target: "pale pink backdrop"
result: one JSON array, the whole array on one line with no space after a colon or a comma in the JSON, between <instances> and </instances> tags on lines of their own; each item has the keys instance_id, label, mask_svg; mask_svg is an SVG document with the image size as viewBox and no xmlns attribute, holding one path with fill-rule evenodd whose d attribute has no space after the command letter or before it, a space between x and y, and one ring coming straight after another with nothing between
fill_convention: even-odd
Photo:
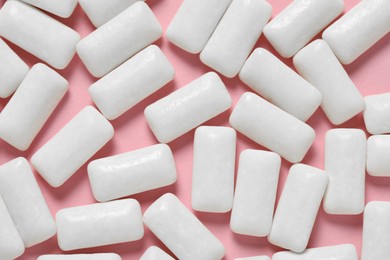
<instances>
[{"instance_id":1,"label":"pale pink backdrop","mask_svg":"<svg viewBox=\"0 0 390 260\"><path fill-rule=\"evenodd\" d=\"M146 106L211 70L200 62L198 55L189 54L169 43L164 36L155 43L162 48L176 70L175 80L116 120L112 121L115 131L115 137L100 151L92 159L118 154L157 143L144 118L143 111ZM21 152L0 140L0 165L18 156L24 156L28 159L80 110L85 106L93 103L86 90L96 79L89 74L78 57L76 55L66 70L58 71L70 82L70 89L27 152ZM390 35L388 35L346 69L362 94L367 95L387 92L390 88ZM230 213L219 214L195 213L204 224L222 241L226 248L225 260L256 255L271 255L281 249L269 244L266 239L237 235L231 232L229 228ZM321 208L310 240L309 247L325 246L343 243L351 243L355 245L360 256L361 243L362 215L354 216L334 216L325 214ZM134 196L141 203L143 212L156 198L167 192L175 193L188 207L190 203L192 164L192 143L194 130L169 144L174 153L178 172L178 182L168 187L147 192ZM85 164L73 177L60 188L52 188L36 173L36 177L53 215L61 208L94 203L86 172ZM139 241L90 249L73 251L68 253L116 252L124 259L138 259L149 246L156 245L169 252L167 248L146 228L144 239ZM323 141L325 132L333 127L322 111L318 110L308 122L316 130L317 138L303 162L323 169ZM147 0L165 31L182 0ZM367 175L366 201L377 200L390 200L390 178L371 177ZM78 31L83 37L90 33L94 28L79 6L69 19L58 19L62 22ZM40 255L62 253L57 244L56 236L47 241L29 249L18 259L34 259ZM230 79L222 77L235 103L242 93L249 90L238 78ZM245 148L264 149L238 133L237 155ZM230 110L205 123L205 125L228 125ZM14 45L9 45L31 66L40 61ZM278 192L279 197L289 168L291 164L283 160ZM269 0L273 7L273 17L292 1ZM364 128L363 117L360 115L339 127L351 127ZM262 35L255 47L264 47L276 53ZM359 0L345 0L346 10L352 8ZM8 100L0 99L0 111L5 106ZM291 60L282 59L291 67ZM0 0L0 6L4 4L5 0Z\"/></svg>"}]
</instances>

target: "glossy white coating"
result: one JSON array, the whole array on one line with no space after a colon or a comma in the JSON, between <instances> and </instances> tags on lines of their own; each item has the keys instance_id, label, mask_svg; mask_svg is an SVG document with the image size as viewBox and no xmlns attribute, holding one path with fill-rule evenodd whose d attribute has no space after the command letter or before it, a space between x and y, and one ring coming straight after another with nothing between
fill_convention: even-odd
<instances>
[{"instance_id":1,"label":"glossy white coating","mask_svg":"<svg viewBox=\"0 0 390 260\"><path fill-rule=\"evenodd\" d=\"M363 115L365 125L368 132L375 135L379 134L383 134L390 133L390 92L386 93L367 96L363 99L365 99L365 109Z\"/></svg>"},{"instance_id":2,"label":"glossy white coating","mask_svg":"<svg viewBox=\"0 0 390 260\"><path fill-rule=\"evenodd\" d=\"M61 17L66 18L70 17L74 10L78 2L77 0L58 0L52 1L54 0L21 0L24 2L30 4L39 8L46 11Z\"/></svg>"},{"instance_id":3,"label":"glossy white coating","mask_svg":"<svg viewBox=\"0 0 390 260\"><path fill-rule=\"evenodd\" d=\"M174 258L173 258L157 246L150 246L144 253L141 257L140 260L174 260Z\"/></svg>"},{"instance_id":4,"label":"glossy white coating","mask_svg":"<svg viewBox=\"0 0 390 260\"><path fill-rule=\"evenodd\" d=\"M383 176L390 177L390 135L373 135L368 138L367 143L367 156L366 167L367 173L373 176Z\"/></svg>"},{"instance_id":5,"label":"glossy white coating","mask_svg":"<svg viewBox=\"0 0 390 260\"><path fill-rule=\"evenodd\" d=\"M324 247L312 248L305 250L303 253L299 254L293 252L287 251L280 252L276 253L272 256L272 260L358 260L357 252L355 246L351 244L339 244L341 245L328 246Z\"/></svg>"},{"instance_id":6,"label":"glossy white coating","mask_svg":"<svg viewBox=\"0 0 390 260\"><path fill-rule=\"evenodd\" d=\"M42 255L37 258L37 260L121 260L121 258L118 254L112 253L97 253L93 254L74 254L64 255L56 254L48 255Z\"/></svg>"}]
</instances>

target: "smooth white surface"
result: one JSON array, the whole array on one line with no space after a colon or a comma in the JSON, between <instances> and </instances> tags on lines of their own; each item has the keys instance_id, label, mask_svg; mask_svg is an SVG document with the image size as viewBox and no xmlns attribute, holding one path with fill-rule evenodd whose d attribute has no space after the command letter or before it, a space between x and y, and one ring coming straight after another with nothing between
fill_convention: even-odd
<instances>
[{"instance_id":1,"label":"smooth white surface","mask_svg":"<svg viewBox=\"0 0 390 260\"><path fill-rule=\"evenodd\" d=\"M144 2L138 1L106 23L81 40L77 45L77 53L90 73L96 77L101 77L108 73L145 47L157 40L161 36L162 32L161 26L151 10Z\"/></svg>"},{"instance_id":2,"label":"smooth white surface","mask_svg":"<svg viewBox=\"0 0 390 260\"><path fill-rule=\"evenodd\" d=\"M311 146L315 138L315 131L308 125L294 117L260 97L250 92L247 92L242 95L232 113L229 120L231 126L243 134L257 143L277 153L287 160L293 163L301 161Z\"/></svg>"},{"instance_id":3,"label":"smooth white surface","mask_svg":"<svg viewBox=\"0 0 390 260\"><path fill-rule=\"evenodd\" d=\"M264 35L281 56L285 58L290 58L303 47L315 36L340 14L342 13L344 6L343 0L295 0L267 24L264 29Z\"/></svg>"},{"instance_id":4,"label":"smooth white surface","mask_svg":"<svg viewBox=\"0 0 390 260\"><path fill-rule=\"evenodd\" d=\"M206 44L221 18L232 1L233 0L185 0L181 5L167 28L166 35L170 42L192 54L200 53Z\"/></svg>"},{"instance_id":5,"label":"smooth white surface","mask_svg":"<svg viewBox=\"0 0 390 260\"><path fill-rule=\"evenodd\" d=\"M101 246L133 241L141 239L144 234L140 204L135 199L125 199L110 202L100 203L62 209L56 213L57 233L58 245L63 251Z\"/></svg>"},{"instance_id":6,"label":"smooth white surface","mask_svg":"<svg viewBox=\"0 0 390 260\"><path fill-rule=\"evenodd\" d=\"M386 0L362 0L358 4L325 30L322 36L324 40L326 40L340 61L344 64L350 64L366 51L390 31L390 1Z\"/></svg>"},{"instance_id":7,"label":"smooth white surface","mask_svg":"<svg viewBox=\"0 0 390 260\"><path fill-rule=\"evenodd\" d=\"M366 165L367 173L373 176L390 176L390 135L373 135L368 138L367 143L367 158Z\"/></svg>"},{"instance_id":8,"label":"smooth white surface","mask_svg":"<svg viewBox=\"0 0 390 260\"><path fill-rule=\"evenodd\" d=\"M121 260L120 256L114 253L98 253L94 254L82 254L62 255L58 255L60 254L54 255L42 255L37 258L37 260Z\"/></svg>"},{"instance_id":9,"label":"smooth white surface","mask_svg":"<svg viewBox=\"0 0 390 260\"><path fill-rule=\"evenodd\" d=\"M229 127L213 126L201 126L195 130L192 180L191 206L194 210L206 212L223 213L230 211L233 203L235 165L236 151L236 134L235 130Z\"/></svg>"},{"instance_id":10,"label":"smooth white surface","mask_svg":"<svg viewBox=\"0 0 390 260\"><path fill-rule=\"evenodd\" d=\"M35 8L19 1L7 1L0 10L0 35L30 53L58 69L64 69L69 63L73 57L76 51L76 45L80 39L79 34L75 31Z\"/></svg>"},{"instance_id":11,"label":"smooth white surface","mask_svg":"<svg viewBox=\"0 0 390 260\"><path fill-rule=\"evenodd\" d=\"M145 212L143 218L145 224L180 260L220 260L224 255L224 247L220 241L188 210L176 196L170 193L167 193L154 202Z\"/></svg>"},{"instance_id":12,"label":"smooth white surface","mask_svg":"<svg viewBox=\"0 0 390 260\"><path fill-rule=\"evenodd\" d=\"M160 89L174 78L175 72L173 67L159 47L155 45L151 45L140 52L105 76L90 86L88 91L94 102L102 113L107 119L112 120L118 117L130 109L148 96Z\"/></svg>"},{"instance_id":13,"label":"smooth white surface","mask_svg":"<svg viewBox=\"0 0 390 260\"><path fill-rule=\"evenodd\" d=\"M365 125L368 132L375 135L380 134L390 133L390 93L382 93L384 94L371 95L365 97L365 109L363 115Z\"/></svg>"},{"instance_id":14,"label":"smooth white surface","mask_svg":"<svg viewBox=\"0 0 390 260\"><path fill-rule=\"evenodd\" d=\"M327 131L325 138L325 154L324 167L329 176L329 181L326 193L324 197L323 209L329 214L334 214L353 215L362 213L365 205L365 175L366 153L366 135L361 129L333 129Z\"/></svg>"},{"instance_id":15,"label":"smooth white surface","mask_svg":"<svg viewBox=\"0 0 390 260\"><path fill-rule=\"evenodd\" d=\"M270 18L272 12L272 8L270 4L263 0L233 0L200 55L201 61L206 65L212 68L227 77L232 78L238 74L244 63L262 32L263 28Z\"/></svg>"},{"instance_id":16,"label":"smooth white surface","mask_svg":"<svg viewBox=\"0 0 390 260\"><path fill-rule=\"evenodd\" d=\"M174 260L174 258L173 258L165 252L159 248L155 246L150 246L141 257L140 260Z\"/></svg>"},{"instance_id":17,"label":"smooth white surface","mask_svg":"<svg viewBox=\"0 0 390 260\"><path fill-rule=\"evenodd\" d=\"M56 1L50 0L21 0L27 3L35 6L46 11L61 17L66 18L70 17L74 10L78 2L77 0L54 0Z\"/></svg>"},{"instance_id":18,"label":"smooth white surface","mask_svg":"<svg viewBox=\"0 0 390 260\"><path fill-rule=\"evenodd\" d=\"M55 235L56 231L56 226L52 215L37 183L31 168L26 159L22 157L20 157L0 166L0 193L8 209L14 223L19 233L23 240L26 247L30 247L45 241Z\"/></svg>"},{"instance_id":19,"label":"smooth white surface","mask_svg":"<svg viewBox=\"0 0 390 260\"><path fill-rule=\"evenodd\" d=\"M272 257L272 260L358 260L358 258L355 246L351 244L342 244L340 245L330 246L324 247L312 248L305 250L302 254L298 254L291 252L287 252L287 251L275 253Z\"/></svg>"},{"instance_id":20,"label":"smooth white surface","mask_svg":"<svg viewBox=\"0 0 390 260\"><path fill-rule=\"evenodd\" d=\"M106 201L119 198L169 185L176 181L176 168L172 152L168 145L164 144L158 144L121 154L95 160L89 163L88 168L89 179L94 197L98 201Z\"/></svg>"},{"instance_id":21,"label":"smooth white surface","mask_svg":"<svg viewBox=\"0 0 390 260\"><path fill-rule=\"evenodd\" d=\"M271 258L267 256L253 256L253 257L237 258L233 259L236 260L271 260Z\"/></svg>"},{"instance_id":22,"label":"smooth white surface","mask_svg":"<svg viewBox=\"0 0 390 260\"><path fill-rule=\"evenodd\" d=\"M299 253L306 249L312 230L328 181L328 177L326 172L310 166L302 164L296 164L291 167L276 210L271 231L268 237L268 241L273 244Z\"/></svg>"},{"instance_id":23,"label":"smooth white surface","mask_svg":"<svg viewBox=\"0 0 390 260\"><path fill-rule=\"evenodd\" d=\"M253 90L260 95L293 116L303 121L307 121L317 109L321 103L322 95L317 89L267 50L262 48L256 48L245 63L239 74L239 78Z\"/></svg>"},{"instance_id":24,"label":"smooth white surface","mask_svg":"<svg viewBox=\"0 0 390 260\"><path fill-rule=\"evenodd\" d=\"M68 89L68 82L56 72L42 63L38 63L32 67L14 94L0 114L0 138L16 148L23 151L27 150L58 104Z\"/></svg>"},{"instance_id":25,"label":"smooth white surface","mask_svg":"<svg viewBox=\"0 0 390 260\"><path fill-rule=\"evenodd\" d=\"M322 100L321 107L330 121L335 125L342 124L364 110L365 104L364 99L354 84L341 64L328 45L324 40L316 40L305 47L296 54L293 59L294 66L301 75L321 92L322 96Z\"/></svg>"},{"instance_id":26,"label":"smooth white surface","mask_svg":"<svg viewBox=\"0 0 390 260\"><path fill-rule=\"evenodd\" d=\"M93 107L87 106L76 115L43 146L32 156L31 161L33 166L38 172L51 186L56 187L60 186L67 180L85 163L112 138L114 134L114 130L110 123Z\"/></svg>"},{"instance_id":27,"label":"smooth white surface","mask_svg":"<svg viewBox=\"0 0 390 260\"><path fill-rule=\"evenodd\" d=\"M231 105L232 100L224 84L218 75L214 72L210 72L205 74L186 85L180 88L174 92L150 105L144 111L146 119L152 131L159 142L167 143L177 138L203 123L227 110Z\"/></svg>"},{"instance_id":28,"label":"smooth white surface","mask_svg":"<svg viewBox=\"0 0 390 260\"><path fill-rule=\"evenodd\" d=\"M266 151L248 149L241 152L239 161L236 187L234 195L234 200L230 223L230 227L233 232L240 234L262 237L268 235L271 229L275 203L281 163L281 159L279 155L275 153Z\"/></svg>"}]
</instances>

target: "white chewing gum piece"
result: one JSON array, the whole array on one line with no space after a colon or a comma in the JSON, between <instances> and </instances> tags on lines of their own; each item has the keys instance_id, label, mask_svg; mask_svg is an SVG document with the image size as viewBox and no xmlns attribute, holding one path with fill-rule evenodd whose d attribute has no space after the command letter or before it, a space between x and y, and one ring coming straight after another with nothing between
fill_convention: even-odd
<instances>
[{"instance_id":1,"label":"white chewing gum piece","mask_svg":"<svg viewBox=\"0 0 390 260\"><path fill-rule=\"evenodd\" d=\"M322 96L317 89L271 53L265 49L261 48L256 48L245 63L239 74L239 78L253 90L278 107L297 118L303 121L308 120L321 104Z\"/></svg>"},{"instance_id":2,"label":"white chewing gum piece","mask_svg":"<svg viewBox=\"0 0 390 260\"><path fill-rule=\"evenodd\" d=\"M174 258L173 258L165 252L158 247L156 246L150 246L144 253L141 257L140 260L174 260Z\"/></svg>"},{"instance_id":3,"label":"white chewing gum piece","mask_svg":"<svg viewBox=\"0 0 390 260\"><path fill-rule=\"evenodd\" d=\"M390 93L382 93L384 94L371 95L365 97L365 109L363 115L365 125L368 132L374 135L390 133Z\"/></svg>"},{"instance_id":4,"label":"white chewing gum piece","mask_svg":"<svg viewBox=\"0 0 390 260\"><path fill-rule=\"evenodd\" d=\"M142 214L140 204L135 199L125 199L109 202L99 203L62 209L56 213L57 232L58 244L61 249L65 251L109 245L133 241L141 239L144 234L144 230L142 220Z\"/></svg>"},{"instance_id":5,"label":"white chewing gum piece","mask_svg":"<svg viewBox=\"0 0 390 260\"><path fill-rule=\"evenodd\" d=\"M30 4L55 15L59 16L63 18L67 18L71 16L76 6L78 1L76 0L58 0L54 1L52 0L21 0L24 2Z\"/></svg>"},{"instance_id":6,"label":"white chewing gum piece","mask_svg":"<svg viewBox=\"0 0 390 260\"><path fill-rule=\"evenodd\" d=\"M390 246L389 248L390 240L390 202L380 201L370 201L366 206L364 212L363 228L362 237L362 243L361 260L366 260L389 259L390 257Z\"/></svg>"},{"instance_id":7,"label":"white chewing gum piece","mask_svg":"<svg viewBox=\"0 0 390 260\"><path fill-rule=\"evenodd\" d=\"M239 160L236 189L235 190L233 207L230 222L230 227L232 231L239 234L261 237L267 236L271 229L275 204L277 188L281 163L281 159L279 155L275 153L266 151L248 149L241 152Z\"/></svg>"},{"instance_id":8,"label":"white chewing gum piece","mask_svg":"<svg viewBox=\"0 0 390 260\"><path fill-rule=\"evenodd\" d=\"M97 253L93 254L74 254L64 255L56 254L48 255L42 255L37 258L37 260L121 260L121 258L118 254L112 253Z\"/></svg>"},{"instance_id":9,"label":"white chewing gum piece","mask_svg":"<svg viewBox=\"0 0 390 260\"><path fill-rule=\"evenodd\" d=\"M23 151L27 150L50 116L60 101L68 90L68 82L56 72L42 63L38 63L32 67L10 100L0 114L0 138L16 148Z\"/></svg>"},{"instance_id":10,"label":"white chewing gum piece","mask_svg":"<svg viewBox=\"0 0 390 260\"><path fill-rule=\"evenodd\" d=\"M108 73L127 60L141 50L158 39L162 33L162 29L157 19L149 7L143 1L138 1L84 38L77 44L77 53L90 73L96 77L101 77Z\"/></svg>"},{"instance_id":11,"label":"white chewing gum piece","mask_svg":"<svg viewBox=\"0 0 390 260\"><path fill-rule=\"evenodd\" d=\"M33 166L44 179L53 187L59 187L66 181L85 163L112 138L114 134L114 130L111 124L93 107L88 106L83 109L32 156L31 161Z\"/></svg>"},{"instance_id":12,"label":"white chewing gum piece","mask_svg":"<svg viewBox=\"0 0 390 260\"><path fill-rule=\"evenodd\" d=\"M6 1L0 11L0 35L30 53L54 67L58 69L64 69L70 62L76 51L76 46L80 39L80 36L77 32L35 8L19 1Z\"/></svg>"},{"instance_id":13,"label":"white chewing gum piece","mask_svg":"<svg viewBox=\"0 0 390 260\"><path fill-rule=\"evenodd\" d=\"M171 149L165 144L158 144L125 153L95 160L89 163L88 168L89 179L95 199L100 202L111 200L135 194L169 185L175 182L177 177L175 164Z\"/></svg>"},{"instance_id":14,"label":"white chewing gum piece","mask_svg":"<svg viewBox=\"0 0 390 260\"><path fill-rule=\"evenodd\" d=\"M237 258L233 259L236 260L271 260L271 258L267 256L253 256L253 257Z\"/></svg>"},{"instance_id":15,"label":"white chewing gum piece","mask_svg":"<svg viewBox=\"0 0 390 260\"><path fill-rule=\"evenodd\" d=\"M179 137L200 125L210 119L229 109L232 101L230 95L220 77L215 72L209 72L196 79L188 84L165 97L146 107L144 113L149 126L159 142L163 143L167 143Z\"/></svg>"},{"instance_id":16,"label":"white chewing gum piece","mask_svg":"<svg viewBox=\"0 0 390 260\"><path fill-rule=\"evenodd\" d=\"M315 132L310 126L256 95L247 91L240 98L229 119L230 125L239 132L246 136L257 143L277 153L290 162L295 163L301 161L311 146L315 138Z\"/></svg>"},{"instance_id":17,"label":"white chewing gum piece","mask_svg":"<svg viewBox=\"0 0 390 260\"><path fill-rule=\"evenodd\" d=\"M371 176L375 176L390 177L390 135L373 135L368 138L367 143L367 158L366 165L367 173L371 175Z\"/></svg>"},{"instance_id":18,"label":"white chewing gum piece","mask_svg":"<svg viewBox=\"0 0 390 260\"><path fill-rule=\"evenodd\" d=\"M90 86L88 91L94 102L102 113L107 119L112 120L117 118L147 97L161 88L173 79L175 72L173 67L159 47L155 45L151 45L143 50L127 61L96 82Z\"/></svg>"},{"instance_id":19,"label":"white chewing gum piece","mask_svg":"<svg viewBox=\"0 0 390 260\"><path fill-rule=\"evenodd\" d=\"M177 197L171 193L167 193L155 201L145 212L143 218L145 224L180 260L218 260L223 258L225 251L223 244L201 223L191 211L187 209Z\"/></svg>"},{"instance_id":20,"label":"white chewing gum piece","mask_svg":"<svg viewBox=\"0 0 390 260\"><path fill-rule=\"evenodd\" d=\"M184 50L194 54L201 52L218 24L221 18L232 1L233 0L185 0L181 5L167 28L166 35L169 41Z\"/></svg>"},{"instance_id":21,"label":"white chewing gum piece","mask_svg":"<svg viewBox=\"0 0 390 260\"><path fill-rule=\"evenodd\" d=\"M281 56L285 58L290 58L303 47L323 29L334 20L337 16L341 14L344 8L344 4L343 0L295 0L290 4L267 24L264 29L264 35Z\"/></svg>"},{"instance_id":22,"label":"white chewing gum piece","mask_svg":"<svg viewBox=\"0 0 390 260\"><path fill-rule=\"evenodd\" d=\"M38 185L31 168L26 159L22 157L20 157L0 166L0 193L7 207L13 221L26 247L30 247L45 241L55 235L56 231L56 226L52 215Z\"/></svg>"},{"instance_id":23,"label":"white chewing gum piece","mask_svg":"<svg viewBox=\"0 0 390 260\"><path fill-rule=\"evenodd\" d=\"M205 212L220 213L225 213L231 210L233 202L235 162L236 152L236 134L235 130L229 127L213 126L201 126L195 130L194 145L192 182L191 205L194 210Z\"/></svg>"},{"instance_id":24,"label":"white chewing gum piece","mask_svg":"<svg viewBox=\"0 0 390 260\"><path fill-rule=\"evenodd\" d=\"M344 64L350 64L365 52L390 31L390 1L386 0L362 0L355 6L323 32L322 37L329 45L340 61Z\"/></svg>"},{"instance_id":25,"label":"white chewing gum piece","mask_svg":"<svg viewBox=\"0 0 390 260\"><path fill-rule=\"evenodd\" d=\"M244 63L261 34L264 27L271 16L272 8L270 4L263 0L233 0L200 55L201 61L206 65L212 68L227 77L232 78L238 74Z\"/></svg>"},{"instance_id":26,"label":"white chewing gum piece","mask_svg":"<svg viewBox=\"0 0 390 260\"><path fill-rule=\"evenodd\" d=\"M292 252L285 251L276 253L272 256L272 260L358 260L357 252L355 246L351 244L340 244L340 245L312 248L305 250L303 253L299 254Z\"/></svg>"},{"instance_id":27,"label":"white chewing gum piece","mask_svg":"<svg viewBox=\"0 0 390 260\"><path fill-rule=\"evenodd\" d=\"M89 19L95 27L99 27L106 23L124 10L139 0L108 0L110 1L104 0L79 0L79 3L83 10L85 12Z\"/></svg>"},{"instance_id":28,"label":"white chewing gum piece","mask_svg":"<svg viewBox=\"0 0 390 260\"><path fill-rule=\"evenodd\" d=\"M10 96L18 87L28 72L29 68L25 62L0 38L0 80L1 84L0 91L0 98L6 98Z\"/></svg>"},{"instance_id":29,"label":"white chewing gum piece","mask_svg":"<svg viewBox=\"0 0 390 260\"><path fill-rule=\"evenodd\" d=\"M302 164L296 164L291 167L280 198L278 204L273 221L271 232L268 237L268 241L272 244L300 253L306 249L316 218L328 181L328 176L326 172L310 166Z\"/></svg>"},{"instance_id":30,"label":"white chewing gum piece","mask_svg":"<svg viewBox=\"0 0 390 260\"><path fill-rule=\"evenodd\" d=\"M293 61L294 65L297 70L303 77L320 91L322 95L322 100L321 107L332 124L339 125L345 122L364 110L365 104L364 99L337 58L324 40L316 40L302 49L294 56Z\"/></svg>"},{"instance_id":31,"label":"white chewing gum piece","mask_svg":"<svg viewBox=\"0 0 390 260\"><path fill-rule=\"evenodd\" d=\"M366 146L367 142L365 133L359 129L341 129L329 129L325 137L324 167L329 176L329 183L324 198L323 207L326 213L331 214L354 215L362 213L364 209L365 201L365 176L366 154Z\"/></svg>"}]
</instances>

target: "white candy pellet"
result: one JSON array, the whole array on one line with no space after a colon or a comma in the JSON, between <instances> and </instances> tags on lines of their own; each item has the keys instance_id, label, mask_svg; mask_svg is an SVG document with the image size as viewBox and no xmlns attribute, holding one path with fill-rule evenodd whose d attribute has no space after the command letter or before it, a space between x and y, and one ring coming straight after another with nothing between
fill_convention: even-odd
<instances>
[{"instance_id":1,"label":"white candy pellet","mask_svg":"<svg viewBox=\"0 0 390 260\"><path fill-rule=\"evenodd\" d=\"M322 93L322 101L321 106L330 121L336 125L342 124L363 110L365 106L364 100L345 70L326 42L322 40L316 40L299 51L294 57L293 61L295 66L298 71L304 78L315 86Z\"/></svg>"},{"instance_id":2,"label":"white candy pellet","mask_svg":"<svg viewBox=\"0 0 390 260\"><path fill-rule=\"evenodd\" d=\"M329 176L329 182L325 196L323 206L325 211L329 214L348 214L352 215L362 213L365 205L365 174L366 152L366 137L364 132L359 129L333 129L326 132L325 143L325 158L324 167Z\"/></svg>"},{"instance_id":3,"label":"white candy pellet","mask_svg":"<svg viewBox=\"0 0 390 260\"><path fill-rule=\"evenodd\" d=\"M176 169L174 159L171 151L168 145L164 144L158 144L122 154L121 154L92 161L88 166L88 172L93 194L96 200L100 201L106 201L118 198L169 185L176 181Z\"/></svg>"},{"instance_id":4,"label":"white candy pellet","mask_svg":"<svg viewBox=\"0 0 390 260\"><path fill-rule=\"evenodd\" d=\"M236 149L236 134L235 130L229 127L207 126L202 126L196 129L194 140L194 150L193 165L191 203L193 209L198 211L220 213L224 213L230 211L233 203L234 183L234 176Z\"/></svg>"},{"instance_id":5,"label":"white candy pellet","mask_svg":"<svg viewBox=\"0 0 390 260\"><path fill-rule=\"evenodd\" d=\"M37 260L121 260L120 256L114 253L97 253L95 254L78 254L62 255L56 254L58 255L42 255L37 258Z\"/></svg>"},{"instance_id":6,"label":"white candy pellet","mask_svg":"<svg viewBox=\"0 0 390 260\"><path fill-rule=\"evenodd\" d=\"M65 251L128 242L138 240L142 238L144 234L140 204L135 199L126 199L109 202L93 204L63 209L57 212L56 216L58 244L61 249Z\"/></svg>"},{"instance_id":7,"label":"white candy pellet","mask_svg":"<svg viewBox=\"0 0 390 260\"><path fill-rule=\"evenodd\" d=\"M264 31L265 36L280 55L286 58L292 57L297 51L303 47L316 35L341 13L342 13L344 6L343 0L295 0L265 26Z\"/></svg>"},{"instance_id":8,"label":"white candy pellet","mask_svg":"<svg viewBox=\"0 0 390 260\"><path fill-rule=\"evenodd\" d=\"M69 63L73 57L76 51L76 45L80 39L79 34L75 31L35 8L18 1L7 1L0 10L0 35L54 67L58 69L64 69Z\"/></svg>"},{"instance_id":9,"label":"white candy pellet","mask_svg":"<svg viewBox=\"0 0 390 260\"><path fill-rule=\"evenodd\" d=\"M111 72L90 86L89 92L93 100L104 116L110 120L117 118L128 110L147 97L158 90L174 78L175 73L174 69L160 48L154 45L151 45L143 50Z\"/></svg>"},{"instance_id":10,"label":"white candy pellet","mask_svg":"<svg viewBox=\"0 0 390 260\"><path fill-rule=\"evenodd\" d=\"M56 187L60 186L67 180L89 159L109 141L114 136L114 130L110 123L93 107L88 106L83 109L54 136L32 156L31 161L34 167L38 172L51 186Z\"/></svg>"},{"instance_id":11,"label":"white candy pellet","mask_svg":"<svg viewBox=\"0 0 390 260\"><path fill-rule=\"evenodd\" d=\"M390 216L390 202L380 201L372 201L367 204L364 211L363 231L362 240L362 245L361 260L369 260L386 259L390 259L390 221L389 223Z\"/></svg>"},{"instance_id":12,"label":"white candy pellet","mask_svg":"<svg viewBox=\"0 0 390 260\"><path fill-rule=\"evenodd\" d=\"M66 18L70 17L74 10L77 4L77 0L58 0L54 1L50 0L22 0L22 1L35 6L46 11L61 17Z\"/></svg>"},{"instance_id":13,"label":"white candy pellet","mask_svg":"<svg viewBox=\"0 0 390 260\"><path fill-rule=\"evenodd\" d=\"M210 119L227 110L231 105L231 98L224 84L218 75L213 72L209 72L196 79L185 86L180 88L174 92L150 105L144 111L148 123L151 129L158 140L163 143L167 143L177 138Z\"/></svg>"},{"instance_id":14,"label":"white candy pellet","mask_svg":"<svg viewBox=\"0 0 390 260\"><path fill-rule=\"evenodd\" d=\"M236 187L234 196L234 200L230 223L230 227L234 233L261 237L268 235L271 229L275 203L279 174L281 163L281 159L279 155L272 152L248 149L243 151L240 156Z\"/></svg>"},{"instance_id":15,"label":"white candy pellet","mask_svg":"<svg viewBox=\"0 0 390 260\"><path fill-rule=\"evenodd\" d=\"M165 252L159 248L155 246L150 246L141 257L140 260L174 260L174 258L173 258Z\"/></svg>"},{"instance_id":16,"label":"white candy pellet","mask_svg":"<svg viewBox=\"0 0 390 260\"><path fill-rule=\"evenodd\" d=\"M254 141L277 153L287 160L293 163L301 161L312 144L315 137L315 131L308 125L294 117L258 96L249 92L247 92L242 95L232 113L229 121L232 127Z\"/></svg>"},{"instance_id":17,"label":"white candy pellet","mask_svg":"<svg viewBox=\"0 0 390 260\"><path fill-rule=\"evenodd\" d=\"M271 260L271 258L267 256L253 256L253 257L237 258L233 259L236 260Z\"/></svg>"},{"instance_id":18,"label":"white candy pellet","mask_svg":"<svg viewBox=\"0 0 390 260\"><path fill-rule=\"evenodd\" d=\"M0 166L0 194L2 197L16 226L19 233L23 240L26 247L30 247L45 241L55 235L56 231L56 226L53 218L34 176L34 175L30 166L25 158L20 157Z\"/></svg>"},{"instance_id":19,"label":"white candy pellet","mask_svg":"<svg viewBox=\"0 0 390 260\"><path fill-rule=\"evenodd\" d=\"M381 94L367 96L365 98L365 109L363 113L364 122L366 127L367 131L372 134L381 134L390 133L390 93L385 93Z\"/></svg>"},{"instance_id":20,"label":"white candy pellet","mask_svg":"<svg viewBox=\"0 0 390 260\"><path fill-rule=\"evenodd\" d=\"M135 54L159 38L162 33L162 29L158 21L149 7L144 2L140 1L132 5L109 21L81 40L77 45L77 53L90 73L96 77L101 77L108 73Z\"/></svg>"},{"instance_id":21,"label":"white candy pellet","mask_svg":"<svg viewBox=\"0 0 390 260\"><path fill-rule=\"evenodd\" d=\"M326 40L340 61L344 64L350 64L366 51L390 31L390 1L386 0L362 0L353 8L324 31L322 36L324 40Z\"/></svg>"},{"instance_id":22,"label":"white candy pellet","mask_svg":"<svg viewBox=\"0 0 390 260\"><path fill-rule=\"evenodd\" d=\"M275 105L292 115L305 122L317 109L321 103L321 94L317 89L268 51L262 48L256 48L245 63L239 75L240 79L252 89Z\"/></svg>"},{"instance_id":23,"label":"white candy pellet","mask_svg":"<svg viewBox=\"0 0 390 260\"><path fill-rule=\"evenodd\" d=\"M6 98L10 96L18 87L28 72L29 68L19 56L0 38L0 80L1 84L0 91L0 98Z\"/></svg>"},{"instance_id":24,"label":"white candy pellet","mask_svg":"<svg viewBox=\"0 0 390 260\"><path fill-rule=\"evenodd\" d=\"M23 151L28 149L30 145L60 101L68 89L68 82L55 71L43 64L40 63L33 66L12 97L0 114L0 138L18 149Z\"/></svg>"},{"instance_id":25,"label":"white candy pellet","mask_svg":"<svg viewBox=\"0 0 390 260\"><path fill-rule=\"evenodd\" d=\"M164 195L154 202L146 211L143 218L146 225L179 259L184 260L220 260L224 255L224 247L220 241L189 211L175 195L169 193Z\"/></svg>"},{"instance_id":26,"label":"white candy pellet","mask_svg":"<svg viewBox=\"0 0 390 260\"><path fill-rule=\"evenodd\" d=\"M268 241L273 244L299 253L306 249L311 233L328 181L327 173L311 166L300 164L296 164L291 167L277 207L274 218L271 231L268 237Z\"/></svg>"},{"instance_id":27,"label":"white candy pellet","mask_svg":"<svg viewBox=\"0 0 390 260\"><path fill-rule=\"evenodd\" d=\"M173 18L166 31L166 35L170 42L187 51L194 54L199 53L203 49L217 25L221 18L232 1L233 0L187 0L182 2L181 6Z\"/></svg>"},{"instance_id":28,"label":"white candy pellet","mask_svg":"<svg viewBox=\"0 0 390 260\"><path fill-rule=\"evenodd\" d=\"M375 135L369 137L367 141L367 160L366 165L367 173L373 176L390 176L390 135Z\"/></svg>"},{"instance_id":29,"label":"white candy pellet","mask_svg":"<svg viewBox=\"0 0 390 260\"><path fill-rule=\"evenodd\" d=\"M225 76L231 78L238 74L244 63L262 32L263 28L271 16L272 8L270 4L263 0L233 0L233 1L222 18L200 55L201 61L208 66L219 72Z\"/></svg>"},{"instance_id":30,"label":"white candy pellet","mask_svg":"<svg viewBox=\"0 0 390 260\"><path fill-rule=\"evenodd\" d=\"M311 248L304 251L303 253L299 254L292 252L287 252L287 251L275 253L272 257L272 260L358 260L358 258L355 246L351 244L340 244L342 245L329 246L325 247Z\"/></svg>"},{"instance_id":31,"label":"white candy pellet","mask_svg":"<svg viewBox=\"0 0 390 260\"><path fill-rule=\"evenodd\" d=\"M100 27L105 23L113 18L121 12L139 0L108 0L110 1L104 0L79 0L79 3L83 10L87 15L90 20L95 27Z\"/></svg>"}]
</instances>

